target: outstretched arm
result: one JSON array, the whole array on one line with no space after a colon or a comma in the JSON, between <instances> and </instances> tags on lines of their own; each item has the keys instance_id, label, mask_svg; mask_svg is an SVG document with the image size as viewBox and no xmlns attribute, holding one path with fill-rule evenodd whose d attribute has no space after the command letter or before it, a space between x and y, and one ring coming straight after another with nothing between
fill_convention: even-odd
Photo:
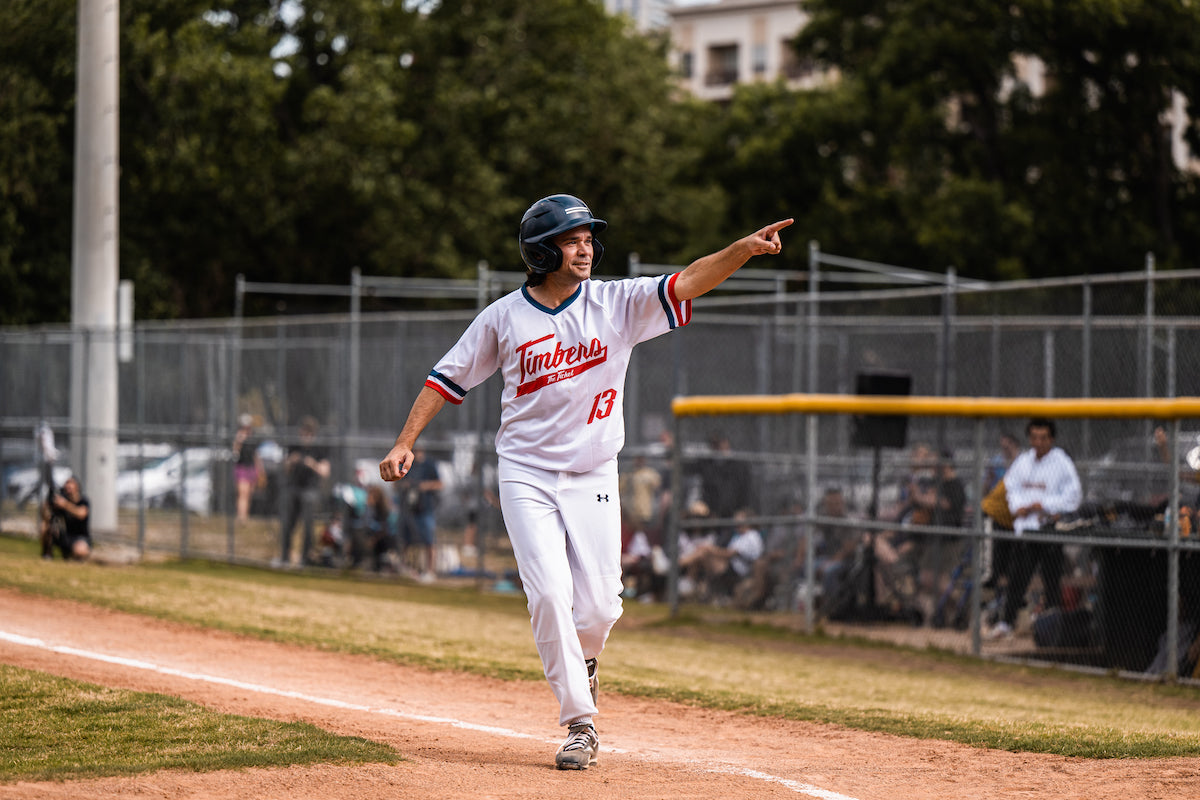
<instances>
[{"instance_id":1,"label":"outstretched arm","mask_svg":"<svg viewBox=\"0 0 1200 800\"><path fill-rule=\"evenodd\" d=\"M386 481L396 481L407 473L414 460L413 447L419 435L445 404L445 399L441 394L425 385L415 400L407 420L392 449L380 463L380 477Z\"/></svg>"},{"instance_id":2,"label":"outstretched arm","mask_svg":"<svg viewBox=\"0 0 1200 800\"><path fill-rule=\"evenodd\" d=\"M716 287L754 256L765 254L778 254L782 248L779 231L791 225L794 220L790 218L769 225L750 235L736 241L719 251L696 260L681 272L675 282L674 289L677 298L681 301L691 300L704 294Z\"/></svg>"}]
</instances>

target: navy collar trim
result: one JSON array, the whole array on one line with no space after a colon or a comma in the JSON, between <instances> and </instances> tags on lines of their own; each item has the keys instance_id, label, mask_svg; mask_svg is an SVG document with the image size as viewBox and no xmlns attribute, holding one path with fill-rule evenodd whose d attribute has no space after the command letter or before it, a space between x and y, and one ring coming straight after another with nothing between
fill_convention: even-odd
<instances>
[{"instance_id":1,"label":"navy collar trim","mask_svg":"<svg viewBox=\"0 0 1200 800\"><path fill-rule=\"evenodd\" d=\"M522 284L521 291L526 300L536 308L544 312L552 315L556 315L562 312L575 302L580 296L582 292L582 282L575 292L565 301L556 308L552 309L540 303L533 297L529 291L528 286Z\"/></svg>"}]
</instances>

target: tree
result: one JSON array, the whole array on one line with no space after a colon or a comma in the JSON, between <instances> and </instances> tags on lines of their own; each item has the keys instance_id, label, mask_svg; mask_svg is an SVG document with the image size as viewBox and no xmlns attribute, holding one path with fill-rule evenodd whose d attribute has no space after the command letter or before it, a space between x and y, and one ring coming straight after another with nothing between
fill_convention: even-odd
<instances>
[{"instance_id":1,"label":"tree","mask_svg":"<svg viewBox=\"0 0 1200 800\"><path fill-rule=\"evenodd\" d=\"M1136 268L1144 251L1153 249L1171 261L1196 247L1181 240L1177 219L1195 196L1195 176L1172 165L1164 119L1174 92L1196 98L1200 73L1200 8L1181 0L1153 4L1139 0L1023 0L1002 4L940 0L805 0L811 20L797 39L797 48L843 76L830 93L859 108L860 130L837 141L845 184L821 199L851 215L847 229L860 238L855 253L894 262L903 253L910 264L955 265L965 274L989 279ZM1022 81L1016 66L1032 57L1046 67L1045 89ZM1195 146L1195 125L1186 134Z\"/></svg>"},{"instance_id":2,"label":"tree","mask_svg":"<svg viewBox=\"0 0 1200 800\"><path fill-rule=\"evenodd\" d=\"M372 275L471 277L480 258L501 269L520 269L514 235L521 212L541 195L567 190L583 195L612 222L604 270L623 273L628 252L639 248L648 259L679 259L712 240L723 207L721 187L695 169L702 105L675 101L664 40L638 35L591 0L414 3L397 0L130 0L121 4L121 273L136 281L137 318L224 316L232 310L236 274L258 281L347 284L354 266ZM72 0L19 0L0 39L0 109L0 180L6 196L0 211L0 286L30 300L2 321L64 321L69 316L71 191L75 43ZM265 299L248 312L275 311Z\"/></svg>"},{"instance_id":3,"label":"tree","mask_svg":"<svg viewBox=\"0 0 1200 800\"><path fill-rule=\"evenodd\" d=\"M252 4L235 2L217 8L207 1L123 3L121 114L121 274L135 281L138 317L223 316L233 310L233 278L240 272L252 272L286 254L286 244L293 236L291 200L275 112L285 88L273 73L269 53L277 33L257 19Z\"/></svg>"},{"instance_id":4,"label":"tree","mask_svg":"<svg viewBox=\"0 0 1200 800\"><path fill-rule=\"evenodd\" d=\"M638 248L647 259L676 257L715 226L720 194L711 181L694 182L684 174L698 156L693 106L675 102L664 42L633 35L621 18L608 16L598 3L575 0L501 0L488 3L443 1L429 15L413 65L414 104L424 110L413 161L405 165L404 177L426 188L415 200L427 222L404 234L414 240L394 245L407 269L419 274L460 274L483 258L499 269L520 268L514 239L520 215L536 198L558 192L578 193L612 224L606 236L605 272L624 272L627 253Z\"/></svg>"},{"instance_id":5,"label":"tree","mask_svg":"<svg viewBox=\"0 0 1200 800\"><path fill-rule=\"evenodd\" d=\"M70 255L72 200L74 96L74 14L68 1L14 0L6 6L5 25L0 27L0 296L4 296L4 322L25 324L48 319L67 319L70 309Z\"/></svg>"}]
</instances>

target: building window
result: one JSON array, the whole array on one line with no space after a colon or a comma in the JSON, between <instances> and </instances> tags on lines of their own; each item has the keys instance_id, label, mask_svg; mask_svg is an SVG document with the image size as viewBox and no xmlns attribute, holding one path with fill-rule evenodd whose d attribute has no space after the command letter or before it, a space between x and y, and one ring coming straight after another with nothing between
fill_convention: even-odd
<instances>
[{"instance_id":1,"label":"building window","mask_svg":"<svg viewBox=\"0 0 1200 800\"><path fill-rule=\"evenodd\" d=\"M752 52L752 69L755 75L761 75L767 72L768 58L767 46L764 42L753 45Z\"/></svg>"},{"instance_id":2,"label":"building window","mask_svg":"<svg viewBox=\"0 0 1200 800\"><path fill-rule=\"evenodd\" d=\"M680 76L685 79L692 79L694 72L694 55L692 51L685 51L680 54L679 67Z\"/></svg>"},{"instance_id":3,"label":"building window","mask_svg":"<svg viewBox=\"0 0 1200 800\"><path fill-rule=\"evenodd\" d=\"M816 63L810 56L801 56L798 52L793 41L789 39L782 42L782 71L785 77L790 80L798 80L812 77L816 72Z\"/></svg>"},{"instance_id":4,"label":"building window","mask_svg":"<svg viewBox=\"0 0 1200 800\"><path fill-rule=\"evenodd\" d=\"M713 46L709 48L708 57L708 69L705 81L707 86L719 86L735 84L738 80L738 44Z\"/></svg>"}]
</instances>

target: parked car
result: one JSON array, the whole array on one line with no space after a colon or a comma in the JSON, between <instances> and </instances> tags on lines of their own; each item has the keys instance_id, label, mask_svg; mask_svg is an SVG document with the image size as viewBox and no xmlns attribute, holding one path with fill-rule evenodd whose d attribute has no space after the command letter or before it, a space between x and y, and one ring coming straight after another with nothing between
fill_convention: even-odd
<instances>
[{"instance_id":1,"label":"parked car","mask_svg":"<svg viewBox=\"0 0 1200 800\"><path fill-rule=\"evenodd\" d=\"M118 473L116 485L119 506L138 508L139 500L151 508L178 508L183 504L191 512L201 515L208 515L212 508L213 486L212 470L214 461L221 453L206 447L195 447L177 451L148 463L141 468L128 469Z\"/></svg>"},{"instance_id":2,"label":"parked car","mask_svg":"<svg viewBox=\"0 0 1200 800\"><path fill-rule=\"evenodd\" d=\"M37 501L41 477L41 471L38 467L15 468L9 472L5 482L6 497L17 505L20 510L30 503ZM55 464L52 471L52 479L56 487L61 487L65 481L73 475L71 467L61 464Z\"/></svg>"},{"instance_id":3,"label":"parked car","mask_svg":"<svg viewBox=\"0 0 1200 800\"><path fill-rule=\"evenodd\" d=\"M173 446L163 443L134 443L122 442L117 445L117 461L119 473L132 470L136 471L138 466L160 461L175 451ZM40 478L38 468L30 466L8 468L4 481L6 497L20 508L24 508L28 503L35 500ZM72 469L68 464L68 453L60 451L59 458L53 469L53 479L55 487L60 487L74 474ZM31 454L26 456L26 463L32 458Z\"/></svg>"}]
</instances>

